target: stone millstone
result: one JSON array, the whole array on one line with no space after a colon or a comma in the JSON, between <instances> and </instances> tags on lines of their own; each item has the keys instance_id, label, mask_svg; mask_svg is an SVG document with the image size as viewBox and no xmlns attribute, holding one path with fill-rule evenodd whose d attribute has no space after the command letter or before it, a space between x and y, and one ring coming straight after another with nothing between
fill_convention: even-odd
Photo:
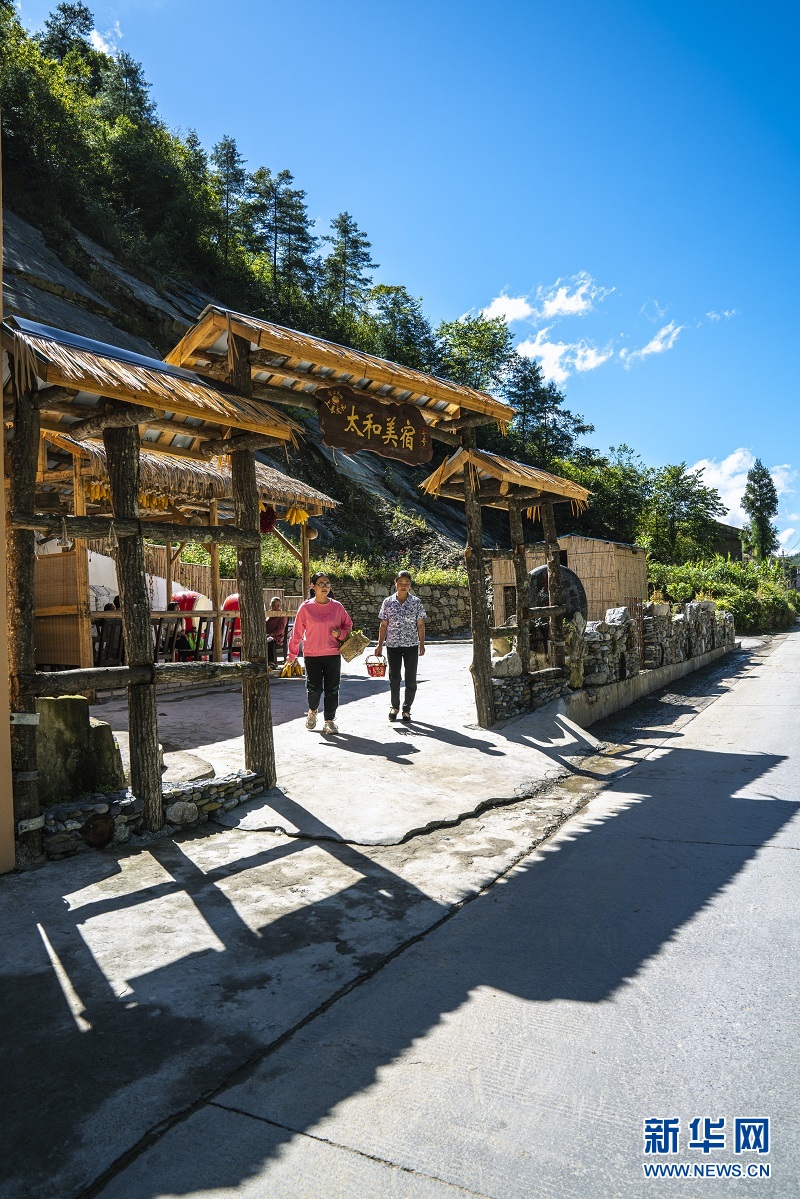
<instances>
[{"instance_id":1,"label":"stone millstone","mask_svg":"<svg viewBox=\"0 0 800 1199\"><path fill-rule=\"evenodd\" d=\"M577 612L586 620L588 616L588 605L585 590L579 577L572 571L562 565L560 569L564 603L567 618L571 620ZM549 605L549 596L547 580L547 565L542 565L529 572L529 607L541 607Z\"/></svg>"}]
</instances>

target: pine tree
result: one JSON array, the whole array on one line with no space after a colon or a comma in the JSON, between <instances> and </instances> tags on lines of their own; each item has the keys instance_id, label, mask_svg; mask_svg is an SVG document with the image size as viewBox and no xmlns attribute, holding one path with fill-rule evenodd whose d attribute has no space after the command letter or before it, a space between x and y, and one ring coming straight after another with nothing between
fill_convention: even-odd
<instances>
[{"instance_id":1,"label":"pine tree","mask_svg":"<svg viewBox=\"0 0 800 1199\"><path fill-rule=\"evenodd\" d=\"M290 312L294 294L312 288L314 281L313 255L319 240L313 234L305 200L306 192L291 186L294 181L291 171L283 170L274 175L269 168L261 167L251 177L246 212L246 248L252 253L265 256L269 260L271 284L278 306Z\"/></svg>"},{"instance_id":2,"label":"pine tree","mask_svg":"<svg viewBox=\"0 0 800 1199\"><path fill-rule=\"evenodd\" d=\"M100 97L101 114L108 120L112 122L121 116L138 125L151 125L155 118L155 106L149 96L150 86L145 77L142 65L125 52L121 52L110 60L104 72Z\"/></svg>"},{"instance_id":3,"label":"pine tree","mask_svg":"<svg viewBox=\"0 0 800 1199\"><path fill-rule=\"evenodd\" d=\"M370 291L370 308L374 323L374 340L371 348L374 353L389 360L429 373L436 373L440 364L439 346L430 323L422 311L421 300L411 296L404 286L379 284Z\"/></svg>"},{"instance_id":4,"label":"pine tree","mask_svg":"<svg viewBox=\"0 0 800 1199\"><path fill-rule=\"evenodd\" d=\"M211 161L214 168L212 180L221 207L221 245L223 261L228 265L232 244L240 227L247 182L244 158L239 151L235 139L230 136L225 136L212 148Z\"/></svg>"},{"instance_id":5,"label":"pine tree","mask_svg":"<svg viewBox=\"0 0 800 1199\"><path fill-rule=\"evenodd\" d=\"M778 510L778 494L772 477L759 458L748 473L746 486L742 501L742 507L750 519L746 531L747 540L752 546L756 556L760 559L765 559L777 551L779 545L776 526L772 522Z\"/></svg>"},{"instance_id":6,"label":"pine tree","mask_svg":"<svg viewBox=\"0 0 800 1199\"><path fill-rule=\"evenodd\" d=\"M510 430L510 437L514 457L549 470L555 460L570 457L574 452L579 438L594 431L594 427L564 407L565 397L554 384L545 382L540 364L536 360L516 354L512 357L504 388L505 397L517 412Z\"/></svg>"},{"instance_id":7,"label":"pine tree","mask_svg":"<svg viewBox=\"0 0 800 1199\"><path fill-rule=\"evenodd\" d=\"M331 250L322 263L323 291L336 312L350 321L356 320L365 309L371 282L371 272L379 266L371 259L371 245L367 236L348 212L341 212L332 223L332 233L322 239L331 244Z\"/></svg>"},{"instance_id":8,"label":"pine tree","mask_svg":"<svg viewBox=\"0 0 800 1199\"><path fill-rule=\"evenodd\" d=\"M38 38L42 53L61 62L70 50L77 50L88 53L92 48L87 38L94 28L94 17L88 7L79 0L72 2L67 1L59 4L46 20L43 31Z\"/></svg>"}]
</instances>

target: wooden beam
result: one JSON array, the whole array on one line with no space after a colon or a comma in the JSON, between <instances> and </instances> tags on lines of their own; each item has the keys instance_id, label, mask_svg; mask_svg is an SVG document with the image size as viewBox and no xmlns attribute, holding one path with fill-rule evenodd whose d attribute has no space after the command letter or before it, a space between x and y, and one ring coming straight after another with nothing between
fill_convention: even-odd
<instances>
[{"instance_id":1,"label":"wooden beam","mask_svg":"<svg viewBox=\"0 0 800 1199\"><path fill-rule=\"evenodd\" d=\"M466 415L453 420L442 421L435 426L439 431L447 433L456 433L462 430L497 423L497 418L478 413L471 412Z\"/></svg>"},{"instance_id":2,"label":"wooden beam","mask_svg":"<svg viewBox=\"0 0 800 1199\"><path fill-rule=\"evenodd\" d=\"M482 728L489 728L496 722L492 686L491 663L491 651L488 633L488 616L482 543L483 538L480 505L473 486L471 474L468 470L465 474L465 493L464 498L467 527L467 542L465 557L470 594L471 622L473 641L472 664L471 669L475 694L478 723ZM475 430L467 429L461 433L462 446L467 451L475 447Z\"/></svg>"},{"instance_id":3,"label":"wooden beam","mask_svg":"<svg viewBox=\"0 0 800 1199\"><path fill-rule=\"evenodd\" d=\"M35 405L40 411L49 410L56 407L68 406L64 403L78 394L77 390L59 386L53 386L39 389L35 394L34 399Z\"/></svg>"},{"instance_id":4,"label":"wooden beam","mask_svg":"<svg viewBox=\"0 0 800 1199\"><path fill-rule=\"evenodd\" d=\"M191 682L228 681L234 684L243 680L264 677L268 671L267 665L246 662L215 663L190 661L173 663L152 663L133 666L109 667L48 672L35 672L20 678L20 692L28 697L70 695L90 690L101 692L126 687L187 681Z\"/></svg>"},{"instance_id":5,"label":"wooden beam","mask_svg":"<svg viewBox=\"0 0 800 1199\"><path fill-rule=\"evenodd\" d=\"M302 552L287 538L276 527L272 529L272 533L296 559L302 563Z\"/></svg>"},{"instance_id":6,"label":"wooden beam","mask_svg":"<svg viewBox=\"0 0 800 1199\"><path fill-rule=\"evenodd\" d=\"M0 874L13 870L15 863L14 821L10 721L11 712L8 682L9 668L7 639L0 636ZM8 597L7 572L6 493L4 485L0 490L0 592ZM0 142L0 329L3 316L3 240L2 185L2 146ZM5 477L7 451L4 428L0 427L0 479Z\"/></svg>"},{"instance_id":7,"label":"wooden beam","mask_svg":"<svg viewBox=\"0 0 800 1199\"><path fill-rule=\"evenodd\" d=\"M560 548L558 544L552 501L544 500L539 506L545 537L547 565L548 591L550 603L555 609L563 608L564 602L560 560ZM563 615L551 615L550 620L550 657L552 666L561 668L565 666Z\"/></svg>"},{"instance_id":8,"label":"wooden beam","mask_svg":"<svg viewBox=\"0 0 800 1199\"><path fill-rule=\"evenodd\" d=\"M185 540L187 531L191 532L191 540L203 543L214 542L239 546L251 549L260 548L260 535L231 525L215 526L195 526L101 515L80 517L43 514L25 514L13 513L8 520L10 528L17 530L34 530L56 535L66 530L67 536L72 538L81 537L88 540L116 536L119 541L141 537L160 544Z\"/></svg>"},{"instance_id":9,"label":"wooden beam","mask_svg":"<svg viewBox=\"0 0 800 1199\"><path fill-rule=\"evenodd\" d=\"M137 534L119 539L116 558L126 659L131 666L151 666L154 659L149 595L146 583L144 551L139 517L140 466L140 438L136 424L104 429L107 469L115 517L140 527ZM133 793L143 801L143 826L150 831L155 831L163 825L163 812L155 687L151 682L128 685L128 718L130 753L130 783Z\"/></svg>"},{"instance_id":10,"label":"wooden beam","mask_svg":"<svg viewBox=\"0 0 800 1199\"><path fill-rule=\"evenodd\" d=\"M90 617L89 575L88 551L85 538L77 538L74 543L76 558L76 579L79 655L79 664L81 668L91 668L94 662ZM73 511L76 517L84 517L86 512L85 497L80 470L80 459L73 457Z\"/></svg>"},{"instance_id":11,"label":"wooden beam","mask_svg":"<svg viewBox=\"0 0 800 1199\"><path fill-rule=\"evenodd\" d=\"M77 440L81 440L102 435L107 428L122 428L145 423L149 420L158 418L159 413L152 408L134 404L122 404L106 403L101 412L74 423L70 426L69 436Z\"/></svg>"},{"instance_id":12,"label":"wooden beam","mask_svg":"<svg viewBox=\"0 0 800 1199\"><path fill-rule=\"evenodd\" d=\"M258 548L239 547L237 551L237 574L243 659L263 665L268 665L268 650L261 564L259 526L259 499L253 450L234 453L231 458L231 473L236 523L241 527L257 535ZM275 785L276 774L269 679L268 673L260 678L244 679L242 688L245 767L265 776L268 788ZM246 395L252 388L248 359L249 342L229 331L228 348L231 384Z\"/></svg>"},{"instance_id":13,"label":"wooden beam","mask_svg":"<svg viewBox=\"0 0 800 1199\"><path fill-rule=\"evenodd\" d=\"M218 544L212 542L210 547L211 589L211 595L212 609L214 610L212 652L214 662L222 662L222 622L220 614L221 604L220 605L221 593L219 551ZM212 500L210 505L209 518L209 524L215 527L218 523L218 500Z\"/></svg>"},{"instance_id":14,"label":"wooden beam","mask_svg":"<svg viewBox=\"0 0 800 1199\"><path fill-rule=\"evenodd\" d=\"M6 526L8 587L6 604L12 717L35 717L35 699L21 694L18 677L35 672L34 575L35 556L33 531ZM39 415L30 392L17 395L13 438L9 447L10 486L9 506L29 509L34 501L39 443ZM40 816L37 780L36 722L11 723L11 759L13 783L14 816L18 831L20 822L37 821ZM30 869L44 861L41 828L16 833L16 864L19 869Z\"/></svg>"},{"instance_id":15,"label":"wooden beam","mask_svg":"<svg viewBox=\"0 0 800 1199\"><path fill-rule=\"evenodd\" d=\"M516 589L517 639L517 651L522 661L523 674L528 674L530 670L530 627L527 620L529 596L529 581L523 531L521 506L517 501L511 501L508 508L510 537L512 542Z\"/></svg>"},{"instance_id":16,"label":"wooden beam","mask_svg":"<svg viewBox=\"0 0 800 1199\"><path fill-rule=\"evenodd\" d=\"M228 455L243 451L252 451L276 446L284 443L272 437L267 435L249 433L229 438L221 438L204 441L199 450L203 456L209 458L213 456Z\"/></svg>"},{"instance_id":17,"label":"wooden beam","mask_svg":"<svg viewBox=\"0 0 800 1199\"><path fill-rule=\"evenodd\" d=\"M302 525L300 530L301 540L300 546L301 552L302 592L303 599L306 599L309 595L311 587L310 582L310 544L308 536L308 525L307 522Z\"/></svg>"},{"instance_id":18,"label":"wooden beam","mask_svg":"<svg viewBox=\"0 0 800 1199\"><path fill-rule=\"evenodd\" d=\"M226 317L220 313L212 312L187 332L175 348L165 357L165 361L178 366L186 365L192 354L196 352L200 346L213 344L219 335L226 327Z\"/></svg>"}]
</instances>

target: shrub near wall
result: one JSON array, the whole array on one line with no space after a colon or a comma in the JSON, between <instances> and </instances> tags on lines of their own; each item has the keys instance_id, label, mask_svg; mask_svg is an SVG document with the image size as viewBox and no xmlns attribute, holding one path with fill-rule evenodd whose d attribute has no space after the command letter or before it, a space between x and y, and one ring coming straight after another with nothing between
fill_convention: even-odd
<instances>
[{"instance_id":1,"label":"shrub near wall","mask_svg":"<svg viewBox=\"0 0 800 1199\"><path fill-rule=\"evenodd\" d=\"M469 592L468 587L426 584L421 584L413 589L424 604L427 615L426 630L430 636L449 636L469 632L470 619ZM355 628L360 628L373 639L377 639L379 625L378 614L383 599L394 591L390 585L362 580L338 579L331 574L333 595L342 603L353 619ZM264 578L264 587L283 589L287 595L301 595L301 580L295 577L273 576Z\"/></svg>"},{"instance_id":2,"label":"shrub near wall","mask_svg":"<svg viewBox=\"0 0 800 1199\"><path fill-rule=\"evenodd\" d=\"M654 597L681 604L694 600L715 600L718 610L727 611L733 615L737 632L749 634L792 627L798 615L798 593L788 586L779 563L774 560L759 562L732 561L721 556L678 566L650 563L649 581L659 594Z\"/></svg>"}]
</instances>

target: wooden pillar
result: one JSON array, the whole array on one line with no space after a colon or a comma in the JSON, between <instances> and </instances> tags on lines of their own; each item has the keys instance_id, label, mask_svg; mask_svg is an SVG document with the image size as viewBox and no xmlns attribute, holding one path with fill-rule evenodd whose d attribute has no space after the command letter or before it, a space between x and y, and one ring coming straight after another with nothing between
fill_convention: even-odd
<instances>
[{"instance_id":1,"label":"wooden pillar","mask_svg":"<svg viewBox=\"0 0 800 1199\"><path fill-rule=\"evenodd\" d=\"M248 769L264 775L268 786L274 786L276 779L269 678L266 674L258 679L242 679L245 764ZM242 644L242 660L267 664L267 637L260 549L242 549L237 549L237 573ZM259 498L256 479L254 451L242 449L230 455L236 526L244 530L259 531ZM248 342L228 331L229 378L236 389L247 396L252 392Z\"/></svg>"},{"instance_id":2,"label":"wooden pillar","mask_svg":"<svg viewBox=\"0 0 800 1199\"><path fill-rule=\"evenodd\" d=\"M91 668L94 664L93 647L91 634L88 550L86 541L82 539L75 539L77 608L79 644L79 664L82 669ZM73 456L73 512L75 516L86 516L86 508L81 471L81 459Z\"/></svg>"},{"instance_id":3,"label":"wooden pillar","mask_svg":"<svg viewBox=\"0 0 800 1199\"><path fill-rule=\"evenodd\" d=\"M131 787L135 795L144 801L143 822L146 829L154 831L163 825L161 777L159 759L156 697L154 682L128 686L128 699ZM117 569L126 657L128 666L152 664L154 658L149 596L146 581L143 540L139 535L119 539L117 551ZM114 516L122 518L139 518L140 438L137 426L133 426L105 429L103 433Z\"/></svg>"},{"instance_id":4,"label":"wooden pillar","mask_svg":"<svg viewBox=\"0 0 800 1199\"><path fill-rule=\"evenodd\" d=\"M165 606L167 610L172 599L173 571L172 544L168 541L165 547L165 591L166 593Z\"/></svg>"},{"instance_id":5,"label":"wooden pillar","mask_svg":"<svg viewBox=\"0 0 800 1199\"><path fill-rule=\"evenodd\" d=\"M510 500L509 505L509 521L516 585L517 651L521 659L524 673L530 673L530 625L527 617L529 605L529 581L523 531L522 508L527 501Z\"/></svg>"},{"instance_id":6,"label":"wooden pillar","mask_svg":"<svg viewBox=\"0 0 800 1199\"><path fill-rule=\"evenodd\" d=\"M307 522L301 526L300 540L301 556L302 592L302 599L304 600L308 598L310 590L310 544L308 536L308 525Z\"/></svg>"},{"instance_id":7,"label":"wooden pillar","mask_svg":"<svg viewBox=\"0 0 800 1199\"><path fill-rule=\"evenodd\" d=\"M9 678L8 639L0 636L0 874L13 870L15 863L15 837L10 725L11 709L8 682ZM5 427L0 423L0 485L0 574L0 591L8 598L6 518L6 460ZM3 233L2 220L2 148L0 144L0 327L2 320ZM0 346L0 366L3 360L3 352ZM11 631L7 621L7 633Z\"/></svg>"},{"instance_id":8,"label":"wooden pillar","mask_svg":"<svg viewBox=\"0 0 800 1199\"><path fill-rule=\"evenodd\" d=\"M482 522L479 499L475 487L475 478L468 467L464 475L464 490L467 539L465 558L470 595L473 653L471 669L475 694L478 724L486 729L496 722L492 687L491 664L491 652L482 541ZM461 432L462 445L467 451L475 447L475 429L468 429Z\"/></svg>"},{"instance_id":9,"label":"wooden pillar","mask_svg":"<svg viewBox=\"0 0 800 1199\"><path fill-rule=\"evenodd\" d=\"M31 868L43 862L41 826L35 827L41 818L38 798L36 748L37 717L35 699L21 696L18 690L19 676L35 673L34 577L35 553L33 531L7 529L7 624L8 628L11 722L11 760L13 775L14 816L18 829L21 821L35 825L30 831L17 832L16 863L19 869ZM40 437L38 412L31 392L25 392L16 397L14 426L9 456L10 474L9 505L12 513L34 512L36 479Z\"/></svg>"},{"instance_id":10,"label":"wooden pillar","mask_svg":"<svg viewBox=\"0 0 800 1199\"><path fill-rule=\"evenodd\" d=\"M211 571L211 596L212 608L216 614L213 621L213 634L212 653L213 661L218 663L222 661L222 620L219 614L221 609L221 597L219 551L218 543L214 542L210 545ZM216 500L212 500L210 505L209 524L214 526L218 525L218 504Z\"/></svg>"},{"instance_id":11,"label":"wooden pillar","mask_svg":"<svg viewBox=\"0 0 800 1199\"><path fill-rule=\"evenodd\" d=\"M563 607L563 592L560 559L560 549L557 538L552 501L541 501L539 505L545 537L549 602L551 606ZM564 621L563 615L556 615L549 618L550 631L549 644L551 665L562 668L565 666Z\"/></svg>"}]
</instances>

